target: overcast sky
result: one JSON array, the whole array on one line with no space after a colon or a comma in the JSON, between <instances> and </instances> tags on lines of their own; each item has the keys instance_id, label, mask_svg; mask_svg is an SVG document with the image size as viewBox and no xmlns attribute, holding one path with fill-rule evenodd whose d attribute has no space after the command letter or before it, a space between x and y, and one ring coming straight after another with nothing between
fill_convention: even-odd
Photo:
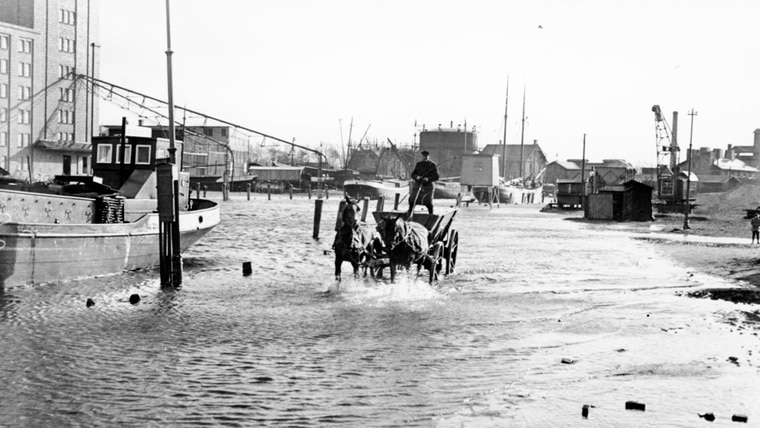
<instances>
[{"instance_id":1,"label":"overcast sky","mask_svg":"<svg viewBox=\"0 0 760 428\"><path fill-rule=\"evenodd\" d=\"M673 110L679 112L679 143L683 150L689 146L689 110L695 109L693 145L725 149L726 144L751 145L760 118L760 0L633 0L629 1L511 0L288 0L254 1L232 0L172 0L171 23L175 104L311 147L322 143L338 145L347 138L352 117L354 142L366 131L369 140L411 143L422 124L431 127L453 123L477 127L480 147L499 143L503 135L507 85L509 80L507 144L520 144L523 89L527 90L524 142L538 141L550 161L581 157L584 132L587 138L586 158L595 161L613 158L628 160L638 166L655 164L656 152L653 104L659 104L670 122ZM166 2L161 0L101 1L99 51L100 79L166 100ZM105 123L118 123L122 113L110 108L100 120Z\"/></svg>"}]
</instances>

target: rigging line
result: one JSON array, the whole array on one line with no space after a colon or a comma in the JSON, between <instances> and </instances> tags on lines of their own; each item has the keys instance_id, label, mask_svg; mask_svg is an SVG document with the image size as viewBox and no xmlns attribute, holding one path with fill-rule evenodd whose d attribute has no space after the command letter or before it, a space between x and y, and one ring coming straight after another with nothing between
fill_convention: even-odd
<instances>
[{"instance_id":1,"label":"rigging line","mask_svg":"<svg viewBox=\"0 0 760 428\"><path fill-rule=\"evenodd\" d=\"M288 144L295 145L294 143L272 136L268 134L245 127L208 115L189 109L182 107L176 107L175 107L191 113L199 115L209 119L248 131L260 135ZM128 89L93 77L80 74L77 74L78 78L89 79L100 84L110 85L115 88L118 88L125 91L145 96L147 98L164 104L168 104L165 101L146 95ZM296 146L312 152L324 157L324 154L314 149L296 145Z\"/></svg>"}]
</instances>

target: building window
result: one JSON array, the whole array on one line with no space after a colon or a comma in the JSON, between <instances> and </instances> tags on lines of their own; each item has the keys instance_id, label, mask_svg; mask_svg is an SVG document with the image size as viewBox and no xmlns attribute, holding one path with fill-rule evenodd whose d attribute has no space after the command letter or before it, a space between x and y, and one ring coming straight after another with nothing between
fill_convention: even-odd
<instances>
[{"instance_id":1,"label":"building window","mask_svg":"<svg viewBox=\"0 0 760 428\"><path fill-rule=\"evenodd\" d=\"M65 142L73 142L73 133L63 132L58 132L57 137L58 141Z\"/></svg>"},{"instance_id":2,"label":"building window","mask_svg":"<svg viewBox=\"0 0 760 428\"><path fill-rule=\"evenodd\" d=\"M8 94L7 93L7 84L5 83L0 83L0 98L7 98Z\"/></svg>"},{"instance_id":3,"label":"building window","mask_svg":"<svg viewBox=\"0 0 760 428\"><path fill-rule=\"evenodd\" d=\"M0 123L4 123L7 122L8 118L8 109L6 108L0 108Z\"/></svg>"},{"instance_id":4,"label":"building window","mask_svg":"<svg viewBox=\"0 0 760 428\"><path fill-rule=\"evenodd\" d=\"M112 155L112 146L109 144L99 144L97 147L97 162L105 164L107 163L111 163Z\"/></svg>"},{"instance_id":5,"label":"building window","mask_svg":"<svg viewBox=\"0 0 760 428\"><path fill-rule=\"evenodd\" d=\"M69 88L59 88L60 96L59 101L69 102L73 102L74 94L73 89Z\"/></svg>"},{"instance_id":6,"label":"building window","mask_svg":"<svg viewBox=\"0 0 760 428\"><path fill-rule=\"evenodd\" d=\"M8 143L8 133L6 132L0 132L0 147L7 147Z\"/></svg>"},{"instance_id":7,"label":"building window","mask_svg":"<svg viewBox=\"0 0 760 428\"><path fill-rule=\"evenodd\" d=\"M228 137L228 130L227 128L223 128L222 127L221 132L222 137Z\"/></svg>"},{"instance_id":8,"label":"building window","mask_svg":"<svg viewBox=\"0 0 760 428\"><path fill-rule=\"evenodd\" d=\"M204 128L203 131L204 135L209 136L213 136L213 129L211 128Z\"/></svg>"},{"instance_id":9,"label":"building window","mask_svg":"<svg viewBox=\"0 0 760 428\"><path fill-rule=\"evenodd\" d=\"M8 74L8 63L7 59L0 59L0 74Z\"/></svg>"},{"instance_id":10,"label":"building window","mask_svg":"<svg viewBox=\"0 0 760 428\"><path fill-rule=\"evenodd\" d=\"M131 162L131 146L129 145L125 145L124 148L124 164L130 164ZM116 149L116 162L117 164L121 164L121 145L119 145Z\"/></svg>"},{"instance_id":11,"label":"building window","mask_svg":"<svg viewBox=\"0 0 760 428\"><path fill-rule=\"evenodd\" d=\"M59 78L64 78L68 79L73 80L74 76L73 77L74 71L74 67L62 65L59 65Z\"/></svg>"},{"instance_id":12,"label":"building window","mask_svg":"<svg viewBox=\"0 0 760 428\"><path fill-rule=\"evenodd\" d=\"M670 178L662 178L660 179L661 187L661 195L664 196L672 196L674 193L673 184L673 180Z\"/></svg>"},{"instance_id":13,"label":"building window","mask_svg":"<svg viewBox=\"0 0 760 428\"><path fill-rule=\"evenodd\" d=\"M19 64L19 76L22 77L30 77L31 75L31 63L21 62Z\"/></svg>"},{"instance_id":14,"label":"building window","mask_svg":"<svg viewBox=\"0 0 760 428\"><path fill-rule=\"evenodd\" d=\"M21 148L24 147L28 147L30 144L31 138L31 134L27 133L19 133L18 136L17 143L17 147Z\"/></svg>"},{"instance_id":15,"label":"building window","mask_svg":"<svg viewBox=\"0 0 760 428\"><path fill-rule=\"evenodd\" d=\"M29 100L31 97L31 87L29 86L19 86L18 97L19 100Z\"/></svg>"},{"instance_id":16,"label":"building window","mask_svg":"<svg viewBox=\"0 0 760 428\"><path fill-rule=\"evenodd\" d=\"M19 52L24 53L31 53L32 51L32 41L28 39L19 39Z\"/></svg>"},{"instance_id":17,"label":"building window","mask_svg":"<svg viewBox=\"0 0 760 428\"><path fill-rule=\"evenodd\" d=\"M88 165L88 159L90 159L86 156L83 156L82 159L82 173L87 174L89 174Z\"/></svg>"},{"instance_id":18,"label":"building window","mask_svg":"<svg viewBox=\"0 0 760 428\"><path fill-rule=\"evenodd\" d=\"M29 124L30 122L31 112L28 110L19 110L18 115L18 123L21 124Z\"/></svg>"},{"instance_id":19,"label":"building window","mask_svg":"<svg viewBox=\"0 0 760 428\"><path fill-rule=\"evenodd\" d=\"M4 50L8 50L9 43L9 39L7 35L0 35L0 49Z\"/></svg>"},{"instance_id":20,"label":"building window","mask_svg":"<svg viewBox=\"0 0 760 428\"><path fill-rule=\"evenodd\" d=\"M0 167L1 167L7 170L8 169L7 160L7 156L0 156Z\"/></svg>"},{"instance_id":21,"label":"building window","mask_svg":"<svg viewBox=\"0 0 760 428\"><path fill-rule=\"evenodd\" d=\"M150 160L151 152L151 146L143 145L138 145L136 148L136 157L135 164L150 164L151 158Z\"/></svg>"},{"instance_id":22,"label":"building window","mask_svg":"<svg viewBox=\"0 0 760 428\"><path fill-rule=\"evenodd\" d=\"M75 41L64 37L60 37L58 47L59 51L64 52L68 52L72 53L75 52Z\"/></svg>"},{"instance_id":23,"label":"building window","mask_svg":"<svg viewBox=\"0 0 760 428\"><path fill-rule=\"evenodd\" d=\"M59 18L59 22L62 23L71 25L75 25L76 23L75 16L75 12L69 10L61 9L60 8Z\"/></svg>"},{"instance_id":24,"label":"building window","mask_svg":"<svg viewBox=\"0 0 760 428\"><path fill-rule=\"evenodd\" d=\"M69 124L73 123L73 112L69 110L58 110L58 123L61 124Z\"/></svg>"}]
</instances>

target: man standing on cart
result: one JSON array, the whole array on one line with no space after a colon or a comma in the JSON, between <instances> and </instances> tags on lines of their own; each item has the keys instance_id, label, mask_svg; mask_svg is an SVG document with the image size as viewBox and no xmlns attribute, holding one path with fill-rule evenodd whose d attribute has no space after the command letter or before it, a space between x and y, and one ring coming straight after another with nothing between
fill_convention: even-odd
<instances>
[{"instance_id":1,"label":"man standing on cart","mask_svg":"<svg viewBox=\"0 0 760 428\"><path fill-rule=\"evenodd\" d=\"M424 205L427 209L429 214L433 214L433 210L434 182L438 180L439 176L436 164L429 160L429 152L425 150L421 152L423 159L416 164L411 176L413 181L409 198L409 214L411 215L416 205Z\"/></svg>"}]
</instances>

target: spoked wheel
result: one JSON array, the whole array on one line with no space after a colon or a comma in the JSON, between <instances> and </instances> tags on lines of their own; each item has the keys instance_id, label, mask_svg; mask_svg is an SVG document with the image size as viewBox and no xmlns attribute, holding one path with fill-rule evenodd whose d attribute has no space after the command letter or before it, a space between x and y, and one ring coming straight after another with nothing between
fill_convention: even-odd
<instances>
[{"instance_id":1,"label":"spoked wheel","mask_svg":"<svg viewBox=\"0 0 760 428\"><path fill-rule=\"evenodd\" d=\"M446 267L444 273L446 275L453 273L455 269L457 253L458 249L458 232L454 229L450 229L447 241L447 245L445 251Z\"/></svg>"},{"instance_id":2,"label":"spoked wheel","mask_svg":"<svg viewBox=\"0 0 760 428\"><path fill-rule=\"evenodd\" d=\"M429 252L430 261L429 270L429 282L432 284L439 279L439 275L443 258L444 246L442 242L437 242Z\"/></svg>"}]
</instances>

